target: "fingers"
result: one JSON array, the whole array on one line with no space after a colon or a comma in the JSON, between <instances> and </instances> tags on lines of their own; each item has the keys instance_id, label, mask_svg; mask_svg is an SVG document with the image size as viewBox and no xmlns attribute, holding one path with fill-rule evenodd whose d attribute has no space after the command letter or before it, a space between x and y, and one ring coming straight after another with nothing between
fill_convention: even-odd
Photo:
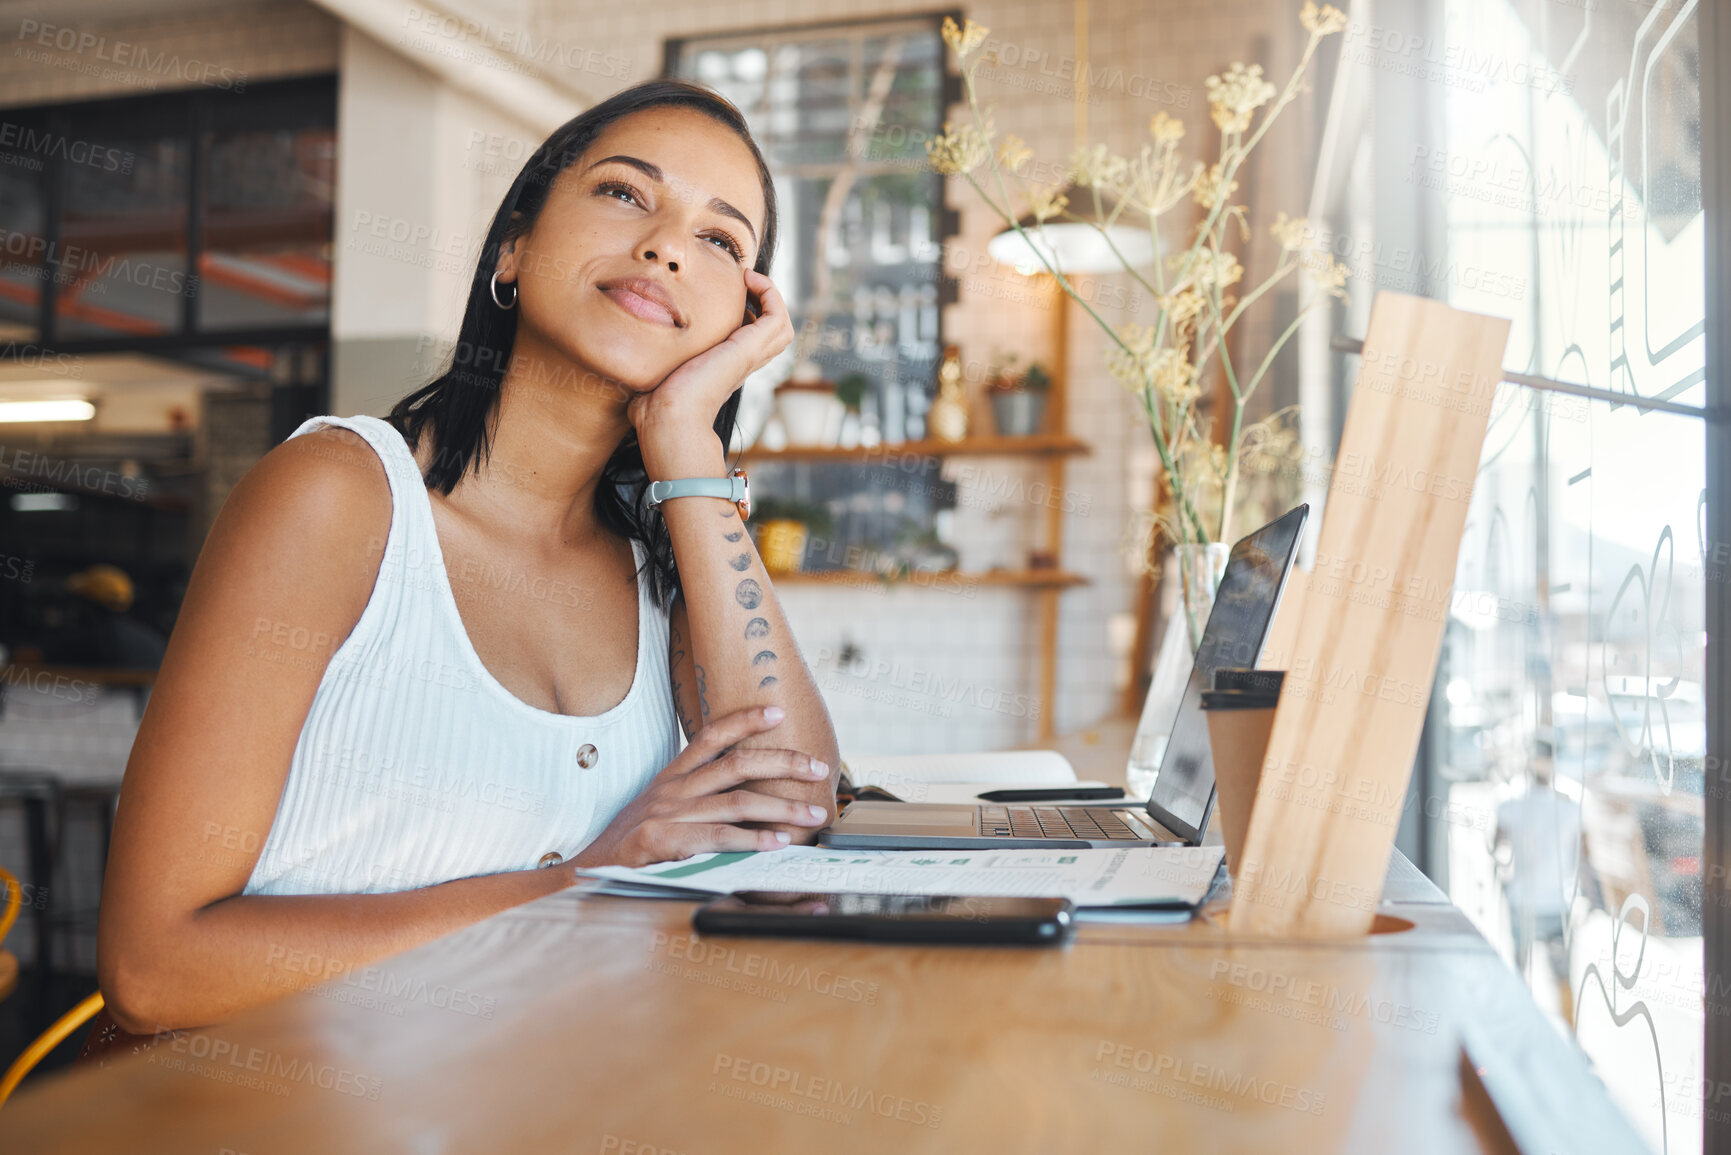
<instances>
[{"instance_id":1,"label":"fingers","mask_svg":"<svg viewBox=\"0 0 1731 1155\"><path fill-rule=\"evenodd\" d=\"M670 823L660 827L649 840L641 865L663 861L677 861L697 854L715 852L770 851L784 848L791 839L786 832L748 829L732 825L693 823Z\"/></svg>"},{"instance_id":2,"label":"fingers","mask_svg":"<svg viewBox=\"0 0 1731 1155\"><path fill-rule=\"evenodd\" d=\"M783 297L771 278L754 270L746 270L745 277L748 291L756 293L759 297L764 316L773 313L786 313L786 307Z\"/></svg>"},{"instance_id":3,"label":"fingers","mask_svg":"<svg viewBox=\"0 0 1731 1155\"><path fill-rule=\"evenodd\" d=\"M775 749L747 749L733 751L698 768L686 776L685 792L688 797L725 792L746 782L776 779L786 779L805 783L826 782L830 771L826 763L798 751Z\"/></svg>"},{"instance_id":4,"label":"fingers","mask_svg":"<svg viewBox=\"0 0 1731 1155\"><path fill-rule=\"evenodd\" d=\"M786 715L781 707L772 705L735 711L712 721L695 735L687 746L666 768L666 772L688 773L717 758L730 747L747 737L773 729Z\"/></svg>"},{"instance_id":5,"label":"fingers","mask_svg":"<svg viewBox=\"0 0 1731 1155\"><path fill-rule=\"evenodd\" d=\"M738 823L751 822L779 823L811 830L828 822L828 813L821 806L741 790L658 804L655 817L639 824L633 834L625 861L631 865L683 859L699 853L726 851L769 851L788 846L794 837L786 830L748 828Z\"/></svg>"},{"instance_id":6,"label":"fingers","mask_svg":"<svg viewBox=\"0 0 1731 1155\"><path fill-rule=\"evenodd\" d=\"M782 294L769 277L754 270L746 270L747 291L755 292L759 298L761 313L751 327L753 332L763 334L766 354L753 369L753 373L780 353L793 339L794 331L789 312Z\"/></svg>"},{"instance_id":7,"label":"fingers","mask_svg":"<svg viewBox=\"0 0 1731 1155\"><path fill-rule=\"evenodd\" d=\"M829 820L829 813L822 806L743 789L691 798L683 802L675 822L770 822L810 828L825 825Z\"/></svg>"}]
</instances>

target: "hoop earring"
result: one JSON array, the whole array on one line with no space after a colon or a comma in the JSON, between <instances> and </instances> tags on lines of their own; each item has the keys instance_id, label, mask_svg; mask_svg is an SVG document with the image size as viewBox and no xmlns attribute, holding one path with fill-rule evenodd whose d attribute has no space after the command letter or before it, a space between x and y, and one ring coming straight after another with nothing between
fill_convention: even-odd
<instances>
[{"instance_id":1,"label":"hoop earring","mask_svg":"<svg viewBox=\"0 0 1731 1155\"><path fill-rule=\"evenodd\" d=\"M495 305L503 310L508 310L514 307L517 303L519 291L515 283L510 283L513 290L512 298L509 303L500 300L498 290L498 273L496 270L490 281L490 294Z\"/></svg>"}]
</instances>

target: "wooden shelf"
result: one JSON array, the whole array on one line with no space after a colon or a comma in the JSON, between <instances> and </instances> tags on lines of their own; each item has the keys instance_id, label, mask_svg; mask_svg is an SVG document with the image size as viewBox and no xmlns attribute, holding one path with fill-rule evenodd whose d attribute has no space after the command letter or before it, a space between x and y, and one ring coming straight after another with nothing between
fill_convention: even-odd
<instances>
[{"instance_id":1,"label":"wooden shelf","mask_svg":"<svg viewBox=\"0 0 1731 1155\"><path fill-rule=\"evenodd\" d=\"M979 437L957 442L928 439L881 444L869 447L792 446L777 450L750 447L742 456L748 462L794 461L826 461L848 463L896 462L908 456L1045 456L1087 454L1091 448L1085 440L1065 434L1043 434L1026 437Z\"/></svg>"},{"instance_id":2,"label":"wooden shelf","mask_svg":"<svg viewBox=\"0 0 1731 1155\"><path fill-rule=\"evenodd\" d=\"M979 586L1015 587L1035 589L1058 589L1088 584L1089 579L1082 575L1054 569L1030 570L997 570L978 572L921 570L900 576L881 575L863 571L842 569L827 571L801 571L772 574L771 579L777 584L816 584L926 588L948 591Z\"/></svg>"}]
</instances>

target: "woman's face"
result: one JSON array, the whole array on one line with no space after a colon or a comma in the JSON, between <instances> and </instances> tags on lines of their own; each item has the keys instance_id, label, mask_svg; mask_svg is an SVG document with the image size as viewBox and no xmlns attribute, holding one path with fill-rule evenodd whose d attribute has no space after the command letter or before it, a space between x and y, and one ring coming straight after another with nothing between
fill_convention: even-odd
<instances>
[{"instance_id":1,"label":"woman's face","mask_svg":"<svg viewBox=\"0 0 1731 1155\"><path fill-rule=\"evenodd\" d=\"M608 126L585 154L560 174L535 224L500 261L500 281L518 283L519 344L527 332L589 372L638 392L651 390L682 363L727 338L743 323L747 296L743 275L756 262L765 208L757 167L749 148L726 127L693 110L665 106L634 113ZM649 282L642 295L621 284L635 277Z\"/></svg>"}]
</instances>

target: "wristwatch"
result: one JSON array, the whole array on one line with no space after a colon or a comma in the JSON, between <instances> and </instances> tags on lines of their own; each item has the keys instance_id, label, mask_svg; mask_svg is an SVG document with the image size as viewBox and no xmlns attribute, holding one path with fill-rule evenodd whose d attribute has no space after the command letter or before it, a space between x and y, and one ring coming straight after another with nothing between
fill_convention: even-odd
<instances>
[{"instance_id":1,"label":"wristwatch","mask_svg":"<svg viewBox=\"0 0 1731 1155\"><path fill-rule=\"evenodd\" d=\"M733 501L738 508L742 520L749 519L750 501L747 477L743 469L735 468L727 478L693 478L651 482L648 487L648 506L655 507L670 498L689 496L717 497Z\"/></svg>"}]
</instances>

